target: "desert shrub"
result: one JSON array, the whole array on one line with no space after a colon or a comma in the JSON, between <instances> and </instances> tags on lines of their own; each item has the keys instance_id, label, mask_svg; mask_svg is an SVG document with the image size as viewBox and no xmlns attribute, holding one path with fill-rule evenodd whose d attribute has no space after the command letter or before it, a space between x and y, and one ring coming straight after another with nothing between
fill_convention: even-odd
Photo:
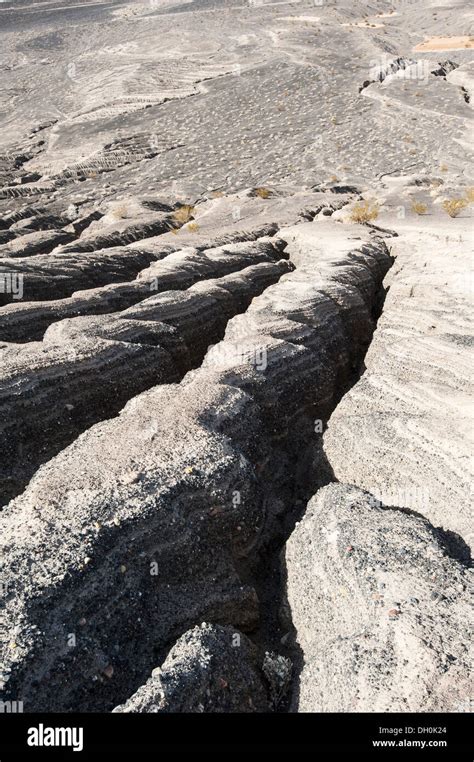
<instances>
[{"instance_id":1,"label":"desert shrub","mask_svg":"<svg viewBox=\"0 0 474 762\"><path fill-rule=\"evenodd\" d=\"M426 204L422 202L415 200L413 200L411 207L413 212L414 212L419 215L422 215L426 213L428 208Z\"/></svg>"},{"instance_id":2,"label":"desert shrub","mask_svg":"<svg viewBox=\"0 0 474 762\"><path fill-rule=\"evenodd\" d=\"M290 659L274 652L265 652L262 670L267 680L269 688L270 699L273 709L277 710L287 695L290 688L292 675L292 664Z\"/></svg>"},{"instance_id":3,"label":"desert shrub","mask_svg":"<svg viewBox=\"0 0 474 762\"><path fill-rule=\"evenodd\" d=\"M259 188L255 188L255 195L256 195L263 199L267 199L270 195L270 190L264 187L257 187Z\"/></svg>"},{"instance_id":4,"label":"desert shrub","mask_svg":"<svg viewBox=\"0 0 474 762\"><path fill-rule=\"evenodd\" d=\"M366 223L377 219L380 207L378 203L365 200L365 201L356 203L352 208L350 218L352 222L361 223Z\"/></svg>"},{"instance_id":5,"label":"desert shrub","mask_svg":"<svg viewBox=\"0 0 474 762\"><path fill-rule=\"evenodd\" d=\"M192 217L194 211L194 207L186 204L181 206L173 212L173 217L176 222L183 224L187 223Z\"/></svg>"},{"instance_id":6,"label":"desert shrub","mask_svg":"<svg viewBox=\"0 0 474 762\"><path fill-rule=\"evenodd\" d=\"M465 193L465 197L469 204L470 203L474 203L474 187L471 187L467 189Z\"/></svg>"},{"instance_id":7,"label":"desert shrub","mask_svg":"<svg viewBox=\"0 0 474 762\"><path fill-rule=\"evenodd\" d=\"M190 232L196 232L199 230L199 226L197 222L189 222L186 227L186 231L187 230Z\"/></svg>"},{"instance_id":8,"label":"desert shrub","mask_svg":"<svg viewBox=\"0 0 474 762\"><path fill-rule=\"evenodd\" d=\"M445 199L443 203L443 208L448 215L453 218L457 217L464 208L468 205L468 201L464 198L458 197L460 198Z\"/></svg>"}]
</instances>

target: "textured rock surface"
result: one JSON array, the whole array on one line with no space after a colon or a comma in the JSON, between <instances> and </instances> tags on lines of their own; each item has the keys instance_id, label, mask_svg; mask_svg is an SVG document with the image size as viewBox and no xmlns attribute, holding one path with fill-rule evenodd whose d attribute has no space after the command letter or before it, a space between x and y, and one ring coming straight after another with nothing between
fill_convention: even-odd
<instances>
[{"instance_id":1,"label":"textured rock surface","mask_svg":"<svg viewBox=\"0 0 474 762\"><path fill-rule=\"evenodd\" d=\"M85 291L78 291L68 298L43 301L11 304L4 307L1 314L0 340L12 342L37 340L42 338L47 327L53 322L73 316L116 312L124 309L156 293L171 289L175 290L187 288L204 277L219 277L252 264L274 261L284 255L277 241L260 240L256 243L241 242L200 250L190 246L172 253L172 247L167 248L165 244L160 244L159 252L163 257L142 270L134 281L109 285Z\"/></svg>"},{"instance_id":2,"label":"textured rock surface","mask_svg":"<svg viewBox=\"0 0 474 762\"><path fill-rule=\"evenodd\" d=\"M236 666L219 625L246 633L268 660L271 710L288 709L287 687L293 673L297 686L300 652L291 641L291 620L278 620L282 593L281 551L312 495L334 479L367 487L382 502L408 508L445 529L450 546L464 564L473 535L469 517L468 328L468 252L472 229L472 40L466 33L469 12L465 0L440 3L349 0L300 0L296 4L255 0L47 1L0 2L0 503L16 496L1 512L3 554L0 589L7 612L0 629L0 678L7 700L24 700L25 710L111 710L126 701L151 701L155 689L145 682L175 648L181 659L178 673L167 662L166 711L175 711L192 682L196 702L207 679L205 708L245 706L244 673L255 709L262 703L250 645L246 662ZM430 708L471 697L462 676L452 685L466 636L454 632L451 652L444 618L433 625L433 660L416 638L426 622L416 620L403 643L388 639L397 667L391 688L384 684L379 667L344 656L361 699L378 684L384 707L402 706L400 683L412 704ZM328 679L318 700L341 710L353 694L342 689L331 650L341 619L319 619L308 600L306 612L297 607L299 631L323 628L339 693ZM213 681L213 665L226 662L237 676L237 693L223 694ZM418 518L396 512L401 536L416 524L422 541L432 530ZM223 645L209 672L201 672L203 652ZM360 594L348 610L356 621L367 602ZM411 578L400 560L399 572L401 590ZM464 609L449 598L454 623ZM362 538L372 529L361 522L353 529ZM316 695L303 673L310 706ZM428 676L409 685L406 674L424 674ZM204 621L211 630L197 635L194 628ZM374 659L382 637L373 631ZM446 580L454 568L447 558Z\"/></svg>"},{"instance_id":3,"label":"textured rock surface","mask_svg":"<svg viewBox=\"0 0 474 762\"><path fill-rule=\"evenodd\" d=\"M4 246L0 248L0 261L5 257L27 257L41 254L45 254L51 251L58 245L65 244L73 239L74 235L61 231L42 230L34 232L28 233L15 238Z\"/></svg>"},{"instance_id":4,"label":"textured rock surface","mask_svg":"<svg viewBox=\"0 0 474 762\"><path fill-rule=\"evenodd\" d=\"M25 259L11 259L6 257L1 260L1 272L9 275L22 276L26 285L25 299L32 301L55 299L69 296L77 290L96 287L112 283L121 283L135 277L139 271L155 260L165 256L173 250L166 246L157 256L155 252L142 251L124 246L84 253L74 252L63 254L59 251L51 254L39 255ZM1 303L6 304L14 301L14 297L9 291L0 293Z\"/></svg>"},{"instance_id":5,"label":"textured rock surface","mask_svg":"<svg viewBox=\"0 0 474 762\"><path fill-rule=\"evenodd\" d=\"M117 413L129 398L155 384L176 381L201 360L208 346L220 338L230 317L247 306L252 298L289 270L286 260L251 265L236 274L202 282L198 291L193 287L186 291L166 291L116 315L78 318L60 321L49 327L42 342L31 342L19 354L17 345L6 345L0 350L3 366L0 384L0 405L4 412L0 429L0 485L3 503L19 492L39 465L68 444L91 424Z\"/></svg>"},{"instance_id":6,"label":"textured rock surface","mask_svg":"<svg viewBox=\"0 0 474 762\"><path fill-rule=\"evenodd\" d=\"M450 555L449 539L420 517L395 508L381 508L371 495L352 486L338 484L325 487L310 502L304 517L293 533L286 547L287 594L298 643L302 650L304 662L295 693L295 709L299 711L332 712L460 711L473 688L469 674L473 656L465 637L472 593L472 572Z\"/></svg>"},{"instance_id":7,"label":"textured rock surface","mask_svg":"<svg viewBox=\"0 0 474 762\"><path fill-rule=\"evenodd\" d=\"M94 426L39 470L24 493L5 508L2 519L4 569L1 578L12 582L7 602L6 627L14 631L15 647L4 633L1 644L8 675L7 693L25 696L25 709L109 709L126 699L146 679L166 645L197 621L228 622L245 630L256 626L259 608L254 589L241 584L238 573L272 534L272 526L293 495L293 443L281 441L291 431L300 433L303 418L323 417L337 390L333 383L347 384L361 331L368 342L372 318L360 308L370 279L375 293L392 261L385 243L365 232L357 250L346 236L338 257L327 250L328 271L347 279L351 274L353 291L340 301L331 297L334 281L317 275L324 258L323 229L317 239L322 250L320 259L309 257L303 285L294 271L253 301L244 317L230 321L224 340L210 350L202 367L186 376L182 384L157 387L131 400L118 418ZM67 648L67 633L78 633L75 648ZM115 668L112 680L102 676L108 666ZM59 321L57 330L77 321ZM207 294L206 283L192 287ZM144 310L143 302L131 310ZM313 275L317 285L306 282Z\"/></svg>"},{"instance_id":8,"label":"textured rock surface","mask_svg":"<svg viewBox=\"0 0 474 762\"><path fill-rule=\"evenodd\" d=\"M167 656L161 667L154 670L148 681L124 704L116 708L113 712L144 712L148 713L175 712L254 712L270 710L261 671L257 668L257 656L255 647L250 640L230 627L215 626L203 623L181 636Z\"/></svg>"},{"instance_id":9,"label":"textured rock surface","mask_svg":"<svg viewBox=\"0 0 474 762\"><path fill-rule=\"evenodd\" d=\"M454 532L472 546L472 515L468 497L472 476L472 426L467 412L472 398L472 361L470 316L472 311L472 293L465 275L468 264L468 253L464 242L449 237L449 228L440 226L425 230L423 235L399 225L401 235L390 243L397 257L396 264L390 274L390 289L371 345L365 359L366 370L360 381L348 393L332 416L324 440L324 450L335 478L367 489L385 504L409 508L422 514L433 524ZM457 228L468 235L469 222Z\"/></svg>"}]
</instances>

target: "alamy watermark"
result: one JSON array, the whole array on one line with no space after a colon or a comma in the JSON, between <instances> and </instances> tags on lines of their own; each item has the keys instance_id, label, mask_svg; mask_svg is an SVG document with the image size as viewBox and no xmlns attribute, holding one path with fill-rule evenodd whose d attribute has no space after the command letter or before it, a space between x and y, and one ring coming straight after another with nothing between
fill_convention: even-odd
<instances>
[{"instance_id":1,"label":"alamy watermark","mask_svg":"<svg viewBox=\"0 0 474 762\"><path fill-rule=\"evenodd\" d=\"M22 274L10 273L0 273L0 294L12 294L13 299L20 300L23 298L24 290L24 277Z\"/></svg>"},{"instance_id":2,"label":"alamy watermark","mask_svg":"<svg viewBox=\"0 0 474 762\"><path fill-rule=\"evenodd\" d=\"M267 350L265 346L251 348L244 346L227 345L224 341L219 344L215 345L207 356L206 363L213 366L224 367L249 364L259 371L265 371L268 363L267 358Z\"/></svg>"}]
</instances>

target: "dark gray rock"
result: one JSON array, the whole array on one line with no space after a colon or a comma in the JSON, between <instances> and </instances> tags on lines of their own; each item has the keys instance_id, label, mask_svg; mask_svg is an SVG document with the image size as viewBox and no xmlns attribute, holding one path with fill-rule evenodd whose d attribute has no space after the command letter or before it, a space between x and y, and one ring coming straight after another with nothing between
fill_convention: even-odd
<instances>
[{"instance_id":1,"label":"dark gray rock","mask_svg":"<svg viewBox=\"0 0 474 762\"><path fill-rule=\"evenodd\" d=\"M5 260L12 258L21 258L47 254L61 244L66 244L74 239L74 235L65 231L59 230L40 230L17 236L0 248L0 267L5 267Z\"/></svg>"},{"instance_id":2,"label":"dark gray rock","mask_svg":"<svg viewBox=\"0 0 474 762\"><path fill-rule=\"evenodd\" d=\"M115 315L73 318L57 322L48 328L43 341L23 345L20 354L17 345L7 345L0 349L2 360L2 375L0 381L0 408L3 412L0 427L0 468L1 502L5 503L23 487L39 465L72 441L80 433L97 421L118 413L128 399L155 384L177 381L187 371L200 362L208 346L221 338L228 320L237 312L245 309L253 298L291 268L287 261L261 262L218 279L202 281L200 290L165 291Z\"/></svg>"},{"instance_id":3,"label":"dark gray rock","mask_svg":"<svg viewBox=\"0 0 474 762\"><path fill-rule=\"evenodd\" d=\"M287 598L298 644L302 651L303 665L295 690L294 709L301 712L450 712L461 711L471 692L469 673L472 651L464 636L472 587L472 573L450 554L445 536L420 517L395 508L381 508L373 496L353 486L332 484L321 489L308 505L307 511L289 539L286 549Z\"/></svg>"},{"instance_id":4,"label":"dark gray rock","mask_svg":"<svg viewBox=\"0 0 474 762\"><path fill-rule=\"evenodd\" d=\"M182 635L168 654L161 667L156 668L146 683L124 704L114 709L116 713L131 712L149 713L204 712L264 712L270 710L262 674L258 667L256 648L247 637L232 628L203 623Z\"/></svg>"},{"instance_id":5,"label":"dark gray rock","mask_svg":"<svg viewBox=\"0 0 474 762\"><path fill-rule=\"evenodd\" d=\"M205 325L228 319L232 303L268 288L249 305L245 318L230 321L227 336L209 352L202 367L186 375L182 383L157 386L131 400L118 417L95 425L38 471L23 494L6 506L1 520L4 566L0 576L13 585L6 606L6 624L15 634L15 647L11 649L11 634L2 637L8 695L24 697L25 710L110 709L127 699L146 679L171 641L199 621L228 624L245 631L256 627L259 614L255 589L241 582L240 572L255 561L260 547L274 535L279 513L290 503L294 490L293 449L303 418L322 417L338 389L333 384L347 381L357 337L370 329L370 321L359 305L372 267L374 292L392 261L383 240L366 249L367 265L361 268L353 243L341 232L339 259L327 250L328 262L352 279L355 299L333 300L324 294L332 281L317 276L324 259L309 256L305 273L290 272L272 287L260 280L265 268L288 269L288 263L256 265L239 274L196 284L186 292L167 292L128 309L122 330L117 315L61 321L48 329L45 339L49 357L54 346L73 346L82 330L90 335L91 346L117 339L117 331L155 331L159 348L167 331L178 329L192 358L204 340ZM286 338L273 338L271 331L285 317ZM36 416L38 423L50 414L51 404ZM68 632L76 635L74 647L68 646ZM94 383L94 374L83 380L94 390ZM353 322L342 317L355 308ZM78 383L77 395L89 395ZM315 224L308 222L307 239ZM336 352L335 335L342 344ZM261 309L266 319L259 325Z\"/></svg>"}]
</instances>

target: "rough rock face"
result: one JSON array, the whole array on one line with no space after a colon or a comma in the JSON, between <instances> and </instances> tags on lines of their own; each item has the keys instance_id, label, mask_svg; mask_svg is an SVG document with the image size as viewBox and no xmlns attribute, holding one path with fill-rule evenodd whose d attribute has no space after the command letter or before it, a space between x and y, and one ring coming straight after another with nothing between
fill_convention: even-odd
<instances>
[{"instance_id":1,"label":"rough rock face","mask_svg":"<svg viewBox=\"0 0 474 762\"><path fill-rule=\"evenodd\" d=\"M218 247L211 247L200 250L190 246L173 252L172 247L161 244L157 252L157 261L140 271L136 279L127 283L122 282L84 291L77 291L68 298L10 304L3 307L0 328L0 341L21 342L41 339L46 329L51 323L70 317L91 314L111 313L122 310L156 293L171 290L187 289L200 279L220 277L229 273L260 262L274 262L283 256L283 242L263 237L254 242L241 241Z\"/></svg>"},{"instance_id":2,"label":"rough rock face","mask_svg":"<svg viewBox=\"0 0 474 762\"><path fill-rule=\"evenodd\" d=\"M49 327L42 342L27 344L19 355L17 345L7 345L1 350L3 365L0 387L0 405L4 412L0 426L0 485L4 503L18 492L39 465L72 441L77 435L93 423L118 412L128 399L154 384L176 381L202 359L208 346L221 337L228 319L238 311L246 308L252 298L290 269L285 259L251 266L217 279L203 281L200 290L166 291L118 314L76 318L60 321ZM227 270L232 260L231 255L227 261Z\"/></svg>"},{"instance_id":3,"label":"rough rock face","mask_svg":"<svg viewBox=\"0 0 474 762\"><path fill-rule=\"evenodd\" d=\"M313 611L306 580L295 594L298 634L306 636L303 680L307 706L384 706L446 707L471 695L463 676L462 602L453 595L472 538L467 509L469 478L467 274L474 183L469 161L473 85L472 38L466 33L467 1L438 3L349 0L282 2L218 0L106 0L0 1L0 495L2 547L0 650L0 683L5 685L5 700L22 700L26 711L112 710L128 701L136 709L225 711L265 708L249 637L259 648L272 711L284 710L292 675L298 683L298 651L291 642L291 621L278 621L282 592L281 551L310 498L324 485L337 480L369 489L375 499L413 513L362 505L352 532L360 542L378 531L366 577L349 577L347 584L361 589L343 612L328 592L330 606ZM400 609L388 615L390 628L400 623L403 642L363 612L372 603L371 579L389 563ZM446 541L456 557L433 562L446 583L439 622L423 596L430 590L426 564L415 553L429 534L436 548ZM406 588L413 576L396 536L383 557L379 517L395 525L419 573L419 616L410 619ZM355 660L346 650L352 641L333 640L362 619L372 651ZM324 684L310 682L313 649L325 641L328 653ZM246 657L238 664L228 645L226 626L242 636ZM316 561L332 582L336 574L323 553ZM335 642L351 675L338 672ZM225 687L216 674L225 668L236 678ZM303 550L289 542L297 563Z\"/></svg>"},{"instance_id":4,"label":"rough rock face","mask_svg":"<svg viewBox=\"0 0 474 762\"><path fill-rule=\"evenodd\" d=\"M452 83L461 87L464 94L464 98L467 103L470 103L474 96L474 62L471 61L448 71L446 76L447 80Z\"/></svg>"},{"instance_id":5,"label":"rough rock face","mask_svg":"<svg viewBox=\"0 0 474 762\"><path fill-rule=\"evenodd\" d=\"M233 560L245 555L254 541L263 518L261 487L249 458L253 447L266 451L253 402L241 392L215 384L156 387L131 401L118 418L95 426L40 470L22 497L10 503L2 517L8 568L22 570L12 581L7 606L16 624L8 616L2 639L4 664L11 668L11 692L25 696L27 711L36 707L72 709L109 709L124 700L145 680L168 644L197 621L230 622L244 631L255 626L259 615L254 591L239 581ZM76 646L68 648L68 633L76 634ZM113 679L107 680L105 669L114 667ZM11 651L12 632L16 645Z\"/></svg>"},{"instance_id":6,"label":"rough rock face","mask_svg":"<svg viewBox=\"0 0 474 762\"><path fill-rule=\"evenodd\" d=\"M45 230L30 232L15 238L4 246L0 248L0 263L4 257L29 257L35 255L46 254L61 244L65 244L73 239L73 235L64 231Z\"/></svg>"},{"instance_id":7,"label":"rough rock face","mask_svg":"<svg viewBox=\"0 0 474 762\"><path fill-rule=\"evenodd\" d=\"M25 259L4 257L0 262L1 272L14 276L23 276L26 285L25 300L34 301L70 296L77 290L97 287L112 283L122 283L136 277L138 272L155 260L165 256L174 250L167 245L161 252L151 252L125 246L90 252L72 252L64 254L59 251L48 254L40 254ZM8 304L15 300L12 293L0 293L0 304Z\"/></svg>"},{"instance_id":8,"label":"rough rock face","mask_svg":"<svg viewBox=\"0 0 474 762\"><path fill-rule=\"evenodd\" d=\"M270 711L261 672L257 668L256 648L248 638L229 626L224 627L204 623L187 632L178 639L160 668L155 669L146 683L124 704L116 708L114 712L166 713L175 712L249 712Z\"/></svg>"},{"instance_id":9,"label":"rough rock face","mask_svg":"<svg viewBox=\"0 0 474 762\"><path fill-rule=\"evenodd\" d=\"M409 508L422 514L433 524L454 532L467 544L472 544L472 520L468 498L472 474L470 459L472 428L467 412L473 394L470 355L470 317L472 310L470 287L466 279L467 253L464 244L426 230L423 236L408 230L390 244L398 259L390 275L390 287L374 337L365 359L366 369L361 379L348 393L332 415L324 440L324 451L334 477L339 481L356 484L372 493L385 504Z\"/></svg>"},{"instance_id":10,"label":"rough rock face","mask_svg":"<svg viewBox=\"0 0 474 762\"><path fill-rule=\"evenodd\" d=\"M102 217L100 221L92 223L78 239L64 245L61 249L62 253L76 252L92 252L103 249L130 244L134 242L164 233L173 228L178 229L181 225L173 214L169 205L166 210L158 213L145 215L139 213L142 211L138 209L139 219L131 221L126 219L109 221L108 217Z\"/></svg>"},{"instance_id":11,"label":"rough rock face","mask_svg":"<svg viewBox=\"0 0 474 762\"><path fill-rule=\"evenodd\" d=\"M366 233L354 244L342 230L338 256L324 246L324 229L317 236L320 257L308 256L305 273L289 273L252 302L245 315L230 321L223 341L211 348L202 367L187 375L181 384L158 386L132 399L118 417L95 425L39 470L23 494L6 507L1 518L5 565L1 577L10 582L2 644L8 695L25 697L25 709L110 709L123 701L142 684L169 643L197 621L228 623L248 631L258 622L258 602L253 587L240 583L239 572L255 557L262 542L272 536L274 522L291 501L294 488L294 444L288 432L300 433L305 419L324 418L340 383L346 384L368 341L374 323L364 302L371 287L375 296L392 261L385 242ZM192 309L183 332L192 337L197 310ZM208 300L209 286L203 283L192 286L196 294ZM347 294L339 293L339 280L352 282ZM62 321L51 328L62 332L71 321ZM67 645L70 633L75 634L74 647ZM131 309L144 310L143 303Z\"/></svg>"},{"instance_id":12,"label":"rough rock face","mask_svg":"<svg viewBox=\"0 0 474 762\"><path fill-rule=\"evenodd\" d=\"M459 711L472 690L469 674L472 657L465 636L472 585L471 572L451 555L445 536L420 517L395 508L381 508L371 495L353 486L333 484L321 489L310 502L304 517L291 536L286 549L287 597L304 662L294 700L296 710L322 712Z\"/></svg>"},{"instance_id":13,"label":"rough rock face","mask_svg":"<svg viewBox=\"0 0 474 762\"><path fill-rule=\"evenodd\" d=\"M193 241L193 237L186 237L184 247L177 239L161 235L135 243L91 251L75 251L65 252L61 247L47 255L14 259L6 257L0 261L0 272L14 277L22 276L24 280L24 302L37 302L43 300L51 304L51 309L62 307L56 300L75 295L83 289L93 290L100 286L114 289L110 284L119 284L118 289L125 289L124 284L134 278L139 279L148 266L183 248L195 248L198 252L240 242L253 241L275 233L278 225L268 224L250 230L233 231L229 236L222 233L212 238ZM0 305L5 305L5 341L15 340L8 332L11 319L15 319L16 309L23 309L25 305L19 305L12 293L0 290ZM129 284L133 294L138 285L134 282ZM34 305L26 305L33 310ZM64 305L78 303L73 301Z\"/></svg>"}]
</instances>

